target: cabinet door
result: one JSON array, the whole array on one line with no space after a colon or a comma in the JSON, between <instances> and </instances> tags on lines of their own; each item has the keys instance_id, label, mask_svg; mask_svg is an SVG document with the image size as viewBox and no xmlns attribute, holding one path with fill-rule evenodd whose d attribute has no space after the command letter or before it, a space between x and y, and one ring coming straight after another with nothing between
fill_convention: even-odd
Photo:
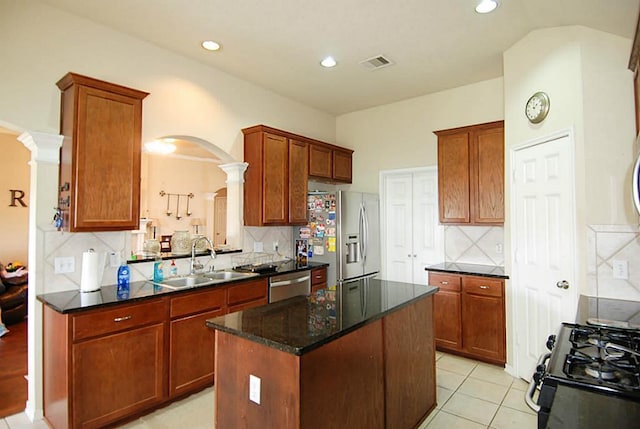
<instances>
[{"instance_id":1,"label":"cabinet door","mask_svg":"<svg viewBox=\"0 0 640 429\"><path fill-rule=\"evenodd\" d=\"M469 135L466 131L456 134L438 136L438 183L439 205L439 217L441 223L470 223L470 198L469 175L470 158L469 147Z\"/></svg>"},{"instance_id":2,"label":"cabinet door","mask_svg":"<svg viewBox=\"0 0 640 429\"><path fill-rule=\"evenodd\" d=\"M73 386L73 400L72 405L73 427L98 428L147 408L162 401L165 396L164 369L164 324L160 323L74 344L72 348Z\"/></svg>"},{"instance_id":3,"label":"cabinet door","mask_svg":"<svg viewBox=\"0 0 640 429\"><path fill-rule=\"evenodd\" d=\"M142 100L147 94L143 92L69 73L57 83L62 90L61 119L61 132L65 137L61 152L60 173L60 205L63 211L63 228L76 232L122 230L137 229L139 222L142 106Z\"/></svg>"},{"instance_id":4,"label":"cabinet door","mask_svg":"<svg viewBox=\"0 0 640 429\"><path fill-rule=\"evenodd\" d=\"M352 183L352 153L348 151L342 151L334 148L333 153L333 165L332 178L338 181L348 183Z\"/></svg>"},{"instance_id":5,"label":"cabinet door","mask_svg":"<svg viewBox=\"0 0 640 429\"><path fill-rule=\"evenodd\" d=\"M322 145L311 143L309 150L309 175L321 178L332 179L332 152L330 148Z\"/></svg>"},{"instance_id":6,"label":"cabinet door","mask_svg":"<svg viewBox=\"0 0 640 429\"><path fill-rule=\"evenodd\" d=\"M462 339L465 352L503 365L506 360L505 329L505 314L503 294L503 282L499 280L484 279L477 277L464 277L463 282L462 305Z\"/></svg>"},{"instance_id":7,"label":"cabinet door","mask_svg":"<svg viewBox=\"0 0 640 429\"><path fill-rule=\"evenodd\" d=\"M263 224L286 224L288 221L288 206L289 202L288 193L288 179L289 175L288 162L288 138L267 133L264 133L263 139L263 152L264 156L263 175Z\"/></svg>"},{"instance_id":8,"label":"cabinet door","mask_svg":"<svg viewBox=\"0 0 640 429\"><path fill-rule=\"evenodd\" d=\"M438 346L444 349L461 350L462 346L461 321L461 304L460 293L446 290L441 290L434 295L434 331L436 343Z\"/></svg>"},{"instance_id":9,"label":"cabinet door","mask_svg":"<svg viewBox=\"0 0 640 429\"><path fill-rule=\"evenodd\" d=\"M308 180L308 147L307 143L294 140L289 140L289 204L288 211L290 224L294 224L307 225L307 202Z\"/></svg>"},{"instance_id":10,"label":"cabinet door","mask_svg":"<svg viewBox=\"0 0 640 429\"><path fill-rule=\"evenodd\" d=\"M472 148L473 157L471 177L472 197L472 222L478 224L504 224L504 132L502 127L489 129L479 130L474 133Z\"/></svg>"},{"instance_id":11,"label":"cabinet door","mask_svg":"<svg viewBox=\"0 0 640 429\"><path fill-rule=\"evenodd\" d=\"M224 310L216 310L178 319L171 322L170 335L170 368L169 391L170 396L177 396L213 384L214 377L215 337L215 331L205 325L206 320L223 314Z\"/></svg>"}]
</instances>

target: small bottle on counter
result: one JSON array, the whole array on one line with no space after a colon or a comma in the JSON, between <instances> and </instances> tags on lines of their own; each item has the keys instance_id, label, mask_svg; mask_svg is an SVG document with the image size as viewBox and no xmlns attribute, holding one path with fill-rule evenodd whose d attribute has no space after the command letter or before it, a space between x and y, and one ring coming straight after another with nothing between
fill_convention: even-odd
<instances>
[{"instance_id":1,"label":"small bottle on counter","mask_svg":"<svg viewBox=\"0 0 640 429\"><path fill-rule=\"evenodd\" d=\"M130 274L130 270L128 265L124 261L120 266L118 270L117 281L117 295L118 299L125 299L129 298Z\"/></svg>"},{"instance_id":2,"label":"small bottle on counter","mask_svg":"<svg viewBox=\"0 0 640 429\"><path fill-rule=\"evenodd\" d=\"M178 270L174 260L172 260L170 268L170 276L172 277L176 277L178 274Z\"/></svg>"},{"instance_id":3,"label":"small bottle on counter","mask_svg":"<svg viewBox=\"0 0 640 429\"><path fill-rule=\"evenodd\" d=\"M155 262L154 261L153 276L153 280L155 283L159 283L163 281L164 277L163 268L163 262L161 258L157 258Z\"/></svg>"}]
</instances>

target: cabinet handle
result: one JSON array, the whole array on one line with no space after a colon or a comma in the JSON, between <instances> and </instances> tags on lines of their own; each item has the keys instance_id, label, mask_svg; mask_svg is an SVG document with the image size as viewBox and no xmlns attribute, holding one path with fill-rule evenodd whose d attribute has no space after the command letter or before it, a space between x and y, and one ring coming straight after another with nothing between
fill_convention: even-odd
<instances>
[{"instance_id":1,"label":"cabinet handle","mask_svg":"<svg viewBox=\"0 0 640 429\"><path fill-rule=\"evenodd\" d=\"M441 284L446 285L448 285L448 281L441 281Z\"/></svg>"},{"instance_id":2,"label":"cabinet handle","mask_svg":"<svg viewBox=\"0 0 640 429\"><path fill-rule=\"evenodd\" d=\"M126 316L114 318L114 322L120 322L132 319L132 316L130 315L128 316Z\"/></svg>"},{"instance_id":3,"label":"cabinet handle","mask_svg":"<svg viewBox=\"0 0 640 429\"><path fill-rule=\"evenodd\" d=\"M482 289L489 289L489 286L484 285L480 285L479 288Z\"/></svg>"}]
</instances>

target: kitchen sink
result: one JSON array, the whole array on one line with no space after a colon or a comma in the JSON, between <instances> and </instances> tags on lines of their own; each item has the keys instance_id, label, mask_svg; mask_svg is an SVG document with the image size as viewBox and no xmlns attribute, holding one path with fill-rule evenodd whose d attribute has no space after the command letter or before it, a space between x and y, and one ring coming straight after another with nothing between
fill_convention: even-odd
<instances>
[{"instance_id":1,"label":"kitchen sink","mask_svg":"<svg viewBox=\"0 0 640 429\"><path fill-rule=\"evenodd\" d=\"M201 275L216 282L234 280L243 278L252 277L258 275L258 273L246 272L224 271L217 271L215 272L205 273Z\"/></svg>"},{"instance_id":2,"label":"kitchen sink","mask_svg":"<svg viewBox=\"0 0 640 429\"><path fill-rule=\"evenodd\" d=\"M171 289L178 289L194 287L201 286L212 283L211 279L205 277L199 276L183 276L185 277L170 278L154 284Z\"/></svg>"},{"instance_id":3,"label":"kitchen sink","mask_svg":"<svg viewBox=\"0 0 640 429\"><path fill-rule=\"evenodd\" d=\"M153 284L170 289L176 289L191 288L226 282L259 275L256 273L248 273L228 271L216 271L214 272L170 278L158 283Z\"/></svg>"}]
</instances>

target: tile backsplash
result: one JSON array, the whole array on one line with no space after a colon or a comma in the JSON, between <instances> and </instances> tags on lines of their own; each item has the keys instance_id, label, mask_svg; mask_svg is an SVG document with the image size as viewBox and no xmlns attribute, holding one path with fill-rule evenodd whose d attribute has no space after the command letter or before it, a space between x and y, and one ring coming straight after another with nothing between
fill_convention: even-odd
<instances>
[{"instance_id":1,"label":"tile backsplash","mask_svg":"<svg viewBox=\"0 0 640 429\"><path fill-rule=\"evenodd\" d=\"M68 233L57 231L51 227L41 231L44 243L42 256L40 260L45 262L42 270L44 281L44 290L37 293L47 293L68 290L79 289L81 280L83 252L93 249L97 252L103 252L108 254L112 252L130 255L131 249L131 232L125 232ZM274 253L274 243L278 242L278 255L274 254L274 260L289 258L292 254L292 237L293 231L291 227L244 227L243 252L254 252L254 243L262 243L263 251L267 253ZM131 281L139 281L151 278L153 262L143 263L131 264ZM214 261L205 256L197 259L204 264L213 264L216 269L231 268L233 254L226 255L217 255ZM75 268L73 273L55 274L55 257L73 257ZM113 268L109 266L109 260L108 255L102 281L102 285L116 284L117 267ZM175 260L179 274L186 274L189 270L189 258Z\"/></svg>"},{"instance_id":2,"label":"tile backsplash","mask_svg":"<svg viewBox=\"0 0 640 429\"><path fill-rule=\"evenodd\" d=\"M504 254L503 250L504 236L504 228L496 226L445 226L444 232L445 250L445 261L500 266L504 266Z\"/></svg>"},{"instance_id":3,"label":"tile backsplash","mask_svg":"<svg viewBox=\"0 0 640 429\"><path fill-rule=\"evenodd\" d=\"M589 295L607 298L640 301L640 227L632 225L590 225L587 229L587 288L583 291ZM626 264L628 277L627 279L614 278L614 261Z\"/></svg>"}]
</instances>

